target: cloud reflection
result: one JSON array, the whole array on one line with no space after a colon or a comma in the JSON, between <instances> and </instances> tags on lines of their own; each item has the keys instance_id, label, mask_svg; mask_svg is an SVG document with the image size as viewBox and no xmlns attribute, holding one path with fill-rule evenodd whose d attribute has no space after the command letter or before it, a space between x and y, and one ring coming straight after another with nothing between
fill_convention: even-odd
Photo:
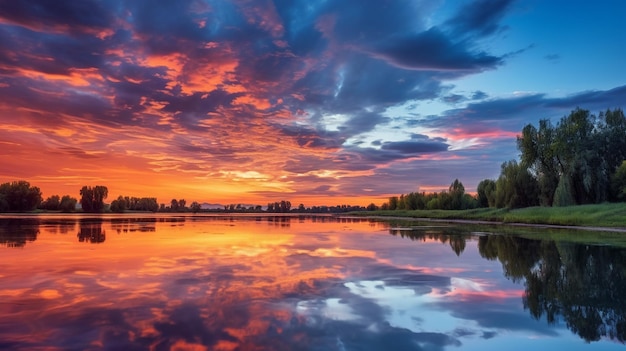
<instances>
[{"instance_id":1,"label":"cloud reflection","mask_svg":"<svg viewBox=\"0 0 626 351\"><path fill-rule=\"evenodd\" d=\"M27 246L21 253L4 247L4 252L29 259L4 266L0 294L6 303L0 304L0 346L16 349L30 349L44 346L71 349L123 348L128 349L204 349L227 350L278 349L371 350L441 350L447 347L500 339L503 335L561 337L562 325L549 326L530 317L521 304L523 289L503 279L498 262L483 260L475 236L466 234L451 241L445 231L430 228L421 241L414 242L388 235L389 226L364 219L335 219L330 217L313 223L310 218L288 220L289 226L274 226L274 222L254 218L187 218L183 221L135 220L123 222L104 220L94 224L109 235L100 245L79 245L73 235L55 233L54 226L42 226L41 240L47 244ZM448 242L462 238L467 241L460 258ZM92 222L78 224L93 231ZM139 228L155 228L145 232Z\"/></svg>"}]
</instances>

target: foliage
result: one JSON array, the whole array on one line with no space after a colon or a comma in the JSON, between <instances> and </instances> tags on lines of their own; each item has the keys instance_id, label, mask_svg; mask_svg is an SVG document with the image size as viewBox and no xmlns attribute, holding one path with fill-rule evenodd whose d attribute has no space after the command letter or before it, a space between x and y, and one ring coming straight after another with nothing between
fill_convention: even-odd
<instances>
[{"instance_id":1,"label":"foliage","mask_svg":"<svg viewBox=\"0 0 626 351\"><path fill-rule=\"evenodd\" d=\"M379 209L377 205L373 203L371 203L365 208L369 211L375 211Z\"/></svg>"},{"instance_id":2,"label":"foliage","mask_svg":"<svg viewBox=\"0 0 626 351\"><path fill-rule=\"evenodd\" d=\"M577 204L572 194L571 183L568 176L563 175L560 180L554 194L553 206L572 206Z\"/></svg>"},{"instance_id":3,"label":"foliage","mask_svg":"<svg viewBox=\"0 0 626 351\"><path fill-rule=\"evenodd\" d=\"M501 174L496 183L495 205L499 208L505 207L510 208L516 208L533 206L538 205L538 197L539 187L536 180L525 167L513 160L501 164Z\"/></svg>"},{"instance_id":4,"label":"foliage","mask_svg":"<svg viewBox=\"0 0 626 351\"><path fill-rule=\"evenodd\" d=\"M290 211L291 205L290 201L281 200L280 202L268 203L267 210L267 212L284 213L286 213Z\"/></svg>"},{"instance_id":5,"label":"foliage","mask_svg":"<svg viewBox=\"0 0 626 351\"><path fill-rule=\"evenodd\" d=\"M87 186L83 186L80 191L81 198L80 202L83 210L85 212L99 213L104 211L104 199L106 199L108 195L108 188L105 186L101 186L100 185L93 187Z\"/></svg>"},{"instance_id":6,"label":"foliage","mask_svg":"<svg viewBox=\"0 0 626 351\"><path fill-rule=\"evenodd\" d=\"M25 181L15 181L11 182L0 184L0 212L22 212L35 210L40 204L42 200L41 190L37 187L31 186L29 182Z\"/></svg>"},{"instance_id":7,"label":"foliage","mask_svg":"<svg viewBox=\"0 0 626 351\"><path fill-rule=\"evenodd\" d=\"M61 198L59 206L59 210L66 213L75 211L78 200L75 198L69 196L69 195L65 195Z\"/></svg>"},{"instance_id":8,"label":"foliage","mask_svg":"<svg viewBox=\"0 0 626 351\"><path fill-rule=\"evenodd\" d=\"M577 204L600 203L604 201L616 199L617 195L612 184L611 176L626 158L626 117L621 109L602 111L597 117L586 110L578 108L560 120L555 127L547 120L540 120L538 128L530 124L524 127L521 135L517 140L518 148L521 152L521 165L529 168L539 183L539 200L542 205L550 206L554 203L558 188L560 204L569 203L571 199Z\"/></svg>"},{"instance_id":9,"label":"foliage","mask_svg":"<svg viewBox=\"0 0 626 351\"><path fill-rule=\"evenodd\" d=\"M40 205L39 208L47 210L54 211L59 210L60 203L60 199L59 195L53 195L45 199Z\"/></svg>"},{"instance_id":10,"label":"foliage","mask_svg":"<svg viewBox=\"0 0 626 351\"><path fill-rule=\"evenodd\" d=\"M499 235L480 236L478 246L480 254L487 259L498 259L502 264L505 276L514 281L524 282L525 290L523 297L524 308L528 310L533 317L539 319L545 316L548 323L555 323L563 318L567 327L587 341L594 341L606 337L622 342L626 342L626 306L619 297L626 293L625 275L626 271L626 255L624 250L601 245L586 245Z\"/></svg>"},{"instance_id":11,"label":"foliage","mask_svg":"<svg viewBox=\"0 0 626 351\"><path fill-rule=\"evenodd\" d=\"M389 211L382 210L370 212L354 212L353 215L421 218L444 220L466 220L502 223L541 224L554 225L609 227L626 227L626 203L605 203L601 204L580 205L565 207L547 207L539 206L515 209L501 208L480 208L464 210L403 210Z\"/></svg>"},{"instance_id":12,"label":"foliage","mask_svg":"<svg viewBox=\"0 0 626 351\"><path fill-rule=\"evenodd\" d=\"M183 212L187 209L186 206L186 200L184 199L176 200L178 199L172 199L170 202L170 206L169 210L173 212ZM155 212L158 208L158 206L156 210L155 208ZM155 198L155 202L156 204L156 200Z\"/></svg>"},{"instance_id":13,"label":"foliage","mask_svg":"<svg viewBox=\"0 0 626 351\"><path fill-rule=\"evenodd\" d=\"M193 213L196 213L200 211L201 209L201 205L197 202L193 201L190 207L190 208Z\"/></svg>"},{"instance_id":14,"label":"foliage","mask_svg":"<svg viewBox=\"0 0 626 351\"><path fill-rule=\"evenodd\" d=\"M478 184L477 189L477 193L478 207L495 207L496 183L494 180L489 179L485 179Z\"/></svg>"},{"instance_id":15,"label":"foliage","mask_svg":"<svg viewBox=\"0 0 626 351\"><path fill-rule=\"evenodd\" d=\"M433 210L441 209L448 210L452 210L469 209L478 207L478 201L470 195L465 193L465 189L462 183L456 178L448 188L448 191L443 191L439 193L432 193L430 194L413 192L408 194L403 194L399 196L393 196L389 198L388 202L382 204L381 210L422 210L426 209Z\"/></svg>"},{"instance_id":16,"label":"foliage","mask_svg":"<svg viewBox=\"0 0 626 351\"><path fill-rule=\"evenodd\" d=\"M626 201L626 161L623 161L621 165L617 169L611 178L611 185L614 196L617 200L622 201Z\"/></svg>"},{"instance_id":17,"label":"foliage","mask_svg":"<svg viewBox=\"0 0 626 351\"><path fill-rule=\"evenodd\" d=\"M124 196L119 195L117 199L112 201L110 205L110 210L113 212L118 213L122 213L126 211L127 207L126 208L126 203L123 197Z\"/></svg>"}]
</instances>

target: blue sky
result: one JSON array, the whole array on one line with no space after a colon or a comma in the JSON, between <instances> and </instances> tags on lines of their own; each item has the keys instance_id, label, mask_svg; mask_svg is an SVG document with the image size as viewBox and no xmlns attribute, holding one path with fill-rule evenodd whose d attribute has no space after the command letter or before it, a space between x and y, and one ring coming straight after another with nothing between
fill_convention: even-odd
<instances>
[{"instance_id":1,"label":"blue sky","mask_svg":"<svg viewBox=\"0 0 626 351\"><path fill-rule=\"evenodd\" d=\"M622 20L626 5L620 1L525 1L503 0L457 1L281 1L259 0L213 1L195 0L154 2L148 1L34 1L24 2L0 1L0 92L4 98L0 108L0 142L1 182L23 179L40 186L45 195L74 193L83 185L107 184L110 194L186 198L192 201L264 203L286 198L307 204L382 202L387 196L416 191L440 191L458 177L471 192L483 178L497 178L501 163L516 158L515 137L525 125L546 117L556 121L577 107L597 113L608 108L623 108L626 92L623 39L626 33Z\"/></svg>"}]
</instances>

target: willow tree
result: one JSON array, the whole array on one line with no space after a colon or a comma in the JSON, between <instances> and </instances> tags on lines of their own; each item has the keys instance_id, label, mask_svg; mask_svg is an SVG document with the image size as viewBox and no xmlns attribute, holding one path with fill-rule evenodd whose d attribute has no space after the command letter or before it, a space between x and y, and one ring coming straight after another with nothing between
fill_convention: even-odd
<instances>
[{"instance_id":1,"label":"willow tree","mask_svg":"<svg viewBox=\"0 0 626 351\"><path fill-rule=\"evenodd\" d=\"M574 204L597 203L615 198L611 190L611 175L615 173L622 161L626 159L626 119L622 110L608 110L596 116L585 110L577 108L568 115L561 118L555 127L549 120L540 120L538 128L530 124L526 125L517 141L518 148L521 152L521 165L529 168L539 182L539 195L542 205L560 205L572 199ZM557 192L560 200L554 203Z\"/></svg>"}]
</instances>

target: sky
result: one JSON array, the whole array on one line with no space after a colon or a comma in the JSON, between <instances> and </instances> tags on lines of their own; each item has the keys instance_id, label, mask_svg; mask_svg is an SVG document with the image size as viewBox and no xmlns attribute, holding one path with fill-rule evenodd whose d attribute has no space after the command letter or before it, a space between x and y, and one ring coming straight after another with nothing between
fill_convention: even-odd
<instances>
[{"instance_id":1,"label":"sky","mask_svg":"<svg viewBox=\"0 0 626 351\"><path fill-rule=\"evenodd\" d=\"M622 24L626 3L619 0L588 1L490 0L467 1L257 0L104 1L0 0L0 183L25 179L42 190L44 197L56 194L76 196L83 185L107 185L110 200L119 196L155 197L163 203L182 198L190 202L263 204L284 199L307 205L321 205L382 203L388 196L417 191L442 191L458 178L471 193L482 179L497 179L502 162L519 158L514 139L525 125L547 117L555 122L577 107L595 112L626 107L626 26Z\"/></svg>"}]
</instances>

